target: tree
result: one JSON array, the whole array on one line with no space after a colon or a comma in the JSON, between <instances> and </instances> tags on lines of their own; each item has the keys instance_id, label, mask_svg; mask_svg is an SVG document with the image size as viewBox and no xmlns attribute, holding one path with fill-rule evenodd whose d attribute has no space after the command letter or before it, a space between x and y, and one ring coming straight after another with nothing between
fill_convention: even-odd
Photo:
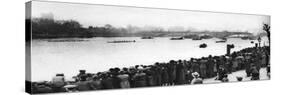
<instances>
[{"instance_id":1,"label":"tree","mask_svg":"<svg viewBox=\"0 0 281 95\"><path fill-rule=\"evenodd\" d=\"M112 29L114 27L112 25L108 24L107 23L104 27L107 29Z\"/></svg>"},{"instance_id":2,"label":"tree","mask_svg":"<svg viewBox=\"0 0 281 95\"><path fill-rule=\"evenodd\" d=\"M50 38L63 38L80 37L93 37L93 33L87 29L82 27L82 26L78 21L72 20L53 20L41 18L34 18L31 20L32 26L32 39Z\"/></svg>"},{"instance_id":3,"label":"tree","mask_svg":"<svg viewBox=\"0 0 281 95\"><path fill-rule=\"evenodd\" d=\"M269 48L270 46L270 25L267 24L263 24L263 30L266 31L269 43ZM270 47L269 49L268 52L269 50L268 54L270 55Z\"/></svg>"},{"instance_id":4,"label":"tree","mask_svg":"<svg viewBox=\"0 0 281 95\"><path fill-rule=\"evenodd\" d=\"M266 24L263 24L263 30L266 31L269 42L270 44L270 25Z\"/></svg>"}]
</instances>

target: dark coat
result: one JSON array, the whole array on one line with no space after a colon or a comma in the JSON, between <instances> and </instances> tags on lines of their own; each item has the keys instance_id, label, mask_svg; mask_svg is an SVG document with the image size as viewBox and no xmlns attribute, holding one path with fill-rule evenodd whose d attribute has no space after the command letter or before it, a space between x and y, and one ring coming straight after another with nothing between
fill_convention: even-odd
<instances>
[{"instance_id":1,"label":"dark coat","mask_svg":"<svg viewBox=\"0 0 281 95\"><path fill-rule=\"evenodd\" d=\"M146 81L147 77L146 79L146 74L144 73L137 73L133 78L135 83L134 84L135 87L145 87L147 85Z\"/></svg>"},{"instance_id":2,"label":"dark coat","mask_svg":"<svg viewBox=\"0 0 281 95\"><path fill-rule=\"evenodd\" d=\"M162 75L161 73L162 77L162 84L168 83L169 81L169 77L168 72L166 68L163 68L162 71Z\"/></svg>"},{"instance_id":3,"label":"dark coat","mask_svg":"<svg viewBox=\"0 0 281 95\"><path fill-rule=\"evenodd\" d=\"M93 87L92 87L90 82L88 81L81 81L77 83L77 87L78 91L84 91L93 90Z\"/></svg>"},{"instance_id":4,"label":"dark coat","mask_svg":"<svg viewBox=\"0 0 281 95\"><path fill-rule=\"evenodd\" d=\"M103 88L101 89L113 89L114 87L113 88L112 78L108 77L107 78L103 78L101 82Z\"/></svg>"},{"instance_id":5,"label":"dark coat","mask_svg":"<svg viewBox=\"0 0 281 95\"><path fill-rule=\"evenodd\" d=\"M184 84L185 82L185 72L183 71L185 71L183 66L184 65L181 64L177 65L176 74L176 83L179 84Z\"/></svg>"}]
</instances>

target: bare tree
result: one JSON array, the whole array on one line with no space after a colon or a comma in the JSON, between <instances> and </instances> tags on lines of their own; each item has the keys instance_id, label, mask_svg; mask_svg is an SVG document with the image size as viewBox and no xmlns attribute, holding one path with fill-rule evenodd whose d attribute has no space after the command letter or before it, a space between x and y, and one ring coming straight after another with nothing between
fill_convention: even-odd
<instances>
[{"instance_id":1,"label":"bare tree","mask_svg":"<svg viewBox=\"0 0 281 95\"><path fill-rule=\"evenodd\" d=\"M266 24L263 24L263 30L266 31L269 42L270 44L270 25Z\"/></svg>"}]
</instances>

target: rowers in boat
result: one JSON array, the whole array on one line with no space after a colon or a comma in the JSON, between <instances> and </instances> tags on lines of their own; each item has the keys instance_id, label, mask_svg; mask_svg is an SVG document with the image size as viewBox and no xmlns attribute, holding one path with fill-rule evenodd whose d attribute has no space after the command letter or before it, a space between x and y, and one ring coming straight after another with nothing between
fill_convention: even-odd
<instances>
[{"instance_id":1,"label":"rowers in boat","mask_svg":"<svg viewBox=\"0 0 281 95\"><path fill-rule=\"evenodd\" d=\"M184 38L185 37L181 37L177 38L172 38L169 40L183 40Z\"/></svg>"},{"instance_id":2,"label":"rowers in boat","mask_svg":"<svg viewBox=\"0 0 281 95\"><path fill-rule=\"evenodd\" d=\"M108 41L108 43L133 43L137 41L134 40L123 40L119 41Z\"/></svg>"},{"instance_id":3,"label":"rowers in boat","mask_svg":"<svg viewBox=\"0 0 281 95\"><path fill-rule=\"evenodd\" d=\"M225 43L227 40L227 38L223 38L220 40L215 42L218 43Z\"/></svg>"},{"instance_id":4,"label":"rowers in boat","mask_svg":"<svg viewBox=\"0 0 281 95\"><path fill-rule=\"evenodd\" d=\"M140 38L142 39L153 39L153 37L151 36L146 36L144 37Z\"/></svg>"}]
</instances>

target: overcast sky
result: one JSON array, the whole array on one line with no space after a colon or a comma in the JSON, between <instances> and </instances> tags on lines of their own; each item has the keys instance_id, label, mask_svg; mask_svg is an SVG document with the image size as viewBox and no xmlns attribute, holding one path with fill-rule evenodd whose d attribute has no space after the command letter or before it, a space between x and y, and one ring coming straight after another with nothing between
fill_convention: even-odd
<instances>
[{"instance_id":1,"label":"overcast sky","mask_svg":"<svg viewBox=\"0 0 281 95\"><path fill-rule=\"evenodd\" d=\"M32 1L32 17L41 17L42 13L52 13L55 19L60 20L66 20L71 19L79 21L82 25L86 27L90 25L95 26L102 26L106 24L110 24L116 27L126 27L127 25L140 26L138 27L149 26L153 26L162 27L165 29L172 27L176 27L181 26L187 29L194 28L200 30L213 30L220 31L224 30L235 31L239 31L260 32L262 28L262 23L270 23L270 16L258 15L232 14L206 12L187 11L171 10L158 9L144 8L128 7L112 6L96 5L84 4L62 3L52 2Z\"/></svg>"}]
</instances>

